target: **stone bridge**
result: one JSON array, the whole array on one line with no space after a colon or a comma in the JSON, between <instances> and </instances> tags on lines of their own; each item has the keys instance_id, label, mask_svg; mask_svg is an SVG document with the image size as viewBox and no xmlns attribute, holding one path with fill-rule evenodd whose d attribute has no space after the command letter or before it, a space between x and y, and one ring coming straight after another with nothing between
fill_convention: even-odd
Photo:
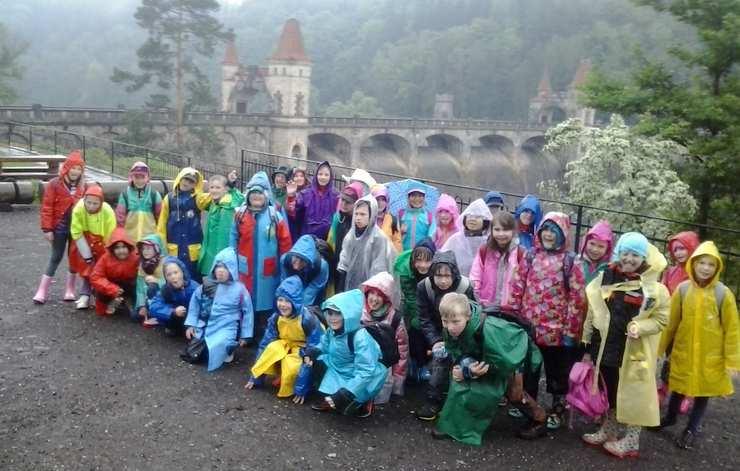
<instances>
[{"instance_id":1,"label":"stone bridge","mask_svg":"<svg viewBox=\"0 0 740 471\"><path fill-rule=\"evenodd\" d=\"M237 162L242 148L288 156L299 156L345 164L352 167L363 166L389 172L445 178L452 181L464 181L480 185L497 185L501 190L532 191L538 182L547 178L557 178L562 171L561 164L541 154L546 126L519 122L466 119L291 117L213 112L191 112L184 115L186 130L201 126L214 126L224 145L223 158ZM34 106L0 106L0 121L17 122L40 125L113 140L126 134L125 109L103 108L57 108ZM141 111L143 119L166 141L174 141L174 114L171 110ZM0 142L9 137L0 133ZM23 140L24 136L20 134L12 138Z\"/></svg>"}]
</instances>

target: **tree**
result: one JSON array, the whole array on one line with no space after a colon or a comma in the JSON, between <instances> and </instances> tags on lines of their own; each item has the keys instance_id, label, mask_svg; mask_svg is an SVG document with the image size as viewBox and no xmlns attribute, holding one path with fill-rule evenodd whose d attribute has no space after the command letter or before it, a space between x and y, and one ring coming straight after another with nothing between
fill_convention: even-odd
<instances>
[{"instance_id":1,"label":"tree","mask_svg":"<svg viewBox=\"0 0 740 471\"><path fill-rule=\"evenodd\" d=\"M602 71L592 74L584 88L585 104L600 110L618 113L636 119L635 130L641 134L669 139L686 147L693 159L678 162L677 168L688 183L698 202L697 221L702 224L727 225L736 219L740 205L737 189L737 177L740 173L740 160L737 155L740 143L740 4L737 0L633 0L636 4L649 6L660 12L668 12L679 21L694 27L699 43L696 48L674 47L668 51L683 67L676 71L662 62L644 59L628 81L615 80ZM708 236L708 230L701 228L702 236Z\"/></svg>"},{"instance_id":2,"label":"tree","mask_svg":"<svg viewBox=\"0 0 740 471\"><path fill-rule=\"evenodd\" d=\"M138 25L148 31L148 38L137 51L139 74L115 68L111 80L116 83L127 83L126 91L133 92L153 84L163 92L150 95L149 105L163 106L169 103L169 92L174 86L175 96L177 146L183 146L182 126L185 103L184 91L186 87L191 93L191 104L200 105L204 85L207 81L205 76L194 63L194 54L209 58L215 51L215 47L218 42L227 39L230 33L225 32L221 23L212 16L220 8L217 0L143 0L134 15Z\"/></svg>"},{"instance_id":3,"label":"tree","mask_svg":"<svg viewBox=\"0 0 740 471\"><path fill-rule=\"evenodd\" d=\"M27 48L27 44L18 41L13 38L0 22L0 104L6 104L13 103L17 98L17 93L10 83L22 79L23 68L18 64L18 60Z\"/></svg>"},{"instance_id":4,"label":"tree","mask_svg":"<svg viewBox=\"0 0 740 471\"><path fill-rule=\"evenodd\" d=\"M575 153L577 158L566 165L565 185L554 180L541 183L540 191L555 199L568 200L575 203L598 207L618 209L623 211L666 218L675 217L678 208L682 213L690 216L696 211L696 202L688 191L688 185L682 181L671 167L671 159L686 155L686 149L672 141L642 136L632 132L618 115L614 115L606 128L586 128L577 120L568 120L548 130L545 151L555 153L566 152ZM659 220L639 218L613 213L602 214L588 211L591 218L608 218L612 224L663 238L675 229L669 224Z\"/></svg>"},{"instance_id":5,"label":"tree","mask_svg":"<svg viewBox=\"0 0 740 471\"><path fill-rule=\"evenodd\" d=\"M383 109L379 105L377 99L371 96L366 95L361 91L355 91L349 100L345 102L336 101L327 106L324 111L324 115L338 117L380 117L384 115Z\"/></svg>"}]
</instances>

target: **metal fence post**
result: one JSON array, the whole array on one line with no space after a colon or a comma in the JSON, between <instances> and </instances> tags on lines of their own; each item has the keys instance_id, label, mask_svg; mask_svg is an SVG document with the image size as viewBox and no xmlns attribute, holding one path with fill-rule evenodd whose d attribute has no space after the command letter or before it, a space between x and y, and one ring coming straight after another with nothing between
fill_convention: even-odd
<instances>
[{"instance_id":1,"label":"metal fence post","mask_svg":"<svg viewBox=\"0 0 740 471\"><path fill-rule=\"evenodd\" d=\"M32 128L29 128L29 132L28 147L29 152L31 152L33 149L33 137Z\"/></svg>"},{"instance_id":2,"label":"metal fence post","mask_svg":"<svg viewBox=\"0 0 740 471\"><path fill-rule=\"evenodd\" d=\"M58 137L56 129L54 132L54 154L58 154Z\"/></svg>"},{"instance_id":3,"label":"metal fence post","mask_svg":"<svg viewBox=\"0 0 740 471\"><path fill-rule=\"evenodd\" d=\"M82 135L82 152L83 160L86 160L86 140L85 135Z\"/></svg>"},{"instance_id":4,"label":"metal fence post","mask_svg":"<svg viewBox=\"0 0 740 471\"><path fill-rule=\"evenodd\" d=\"M112 140L111 143L111 174L115 173L114 172L114 165L115 145L115 141Z\"/></svg>"},{"instance_id":5,"label":"metal fence post","mask_svg":"<svg viewBox=\"0 0 740 471\"><path fill-rule=\"evenodd\" d=\"M245 149L241 149L241 153L240 172L240 182L243 186L245 179Z\"/></svg>"},{"instance_id":6,"label":"metal fence post","mask_svg":"<svg viewBox=\"0 0 740 471\"><path fill-rule=\"evenodd\" d=\"M583 206L579 204L577 212L576 226L575 239L575 244L574 251L578 251L579 242L580 240L581 226L583 222Z\"/></svg>"}]
</instances>

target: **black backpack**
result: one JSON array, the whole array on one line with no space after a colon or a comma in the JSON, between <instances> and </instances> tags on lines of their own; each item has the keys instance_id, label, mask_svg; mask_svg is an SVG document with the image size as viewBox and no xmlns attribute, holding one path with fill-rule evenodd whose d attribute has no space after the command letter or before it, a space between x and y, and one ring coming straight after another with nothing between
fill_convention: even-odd
<instances>
[{"instance_id":1,"label":"black backpack","mask_svg":"<svg viewBox=\"0 0 740 471\"><path fill-rule=\"evenodd\" d=\"M380 362L385 366L390 368L399 362L400 355L396 341L396 332L401 320L401 316L395 313L390 325L382 322L375 322L363 327L372 337L377 343L381 351L381 357ZM354 355L354 334L358 331L353 331L348 334L348 346L352 355Z\"/></svg>"}]
</instances>

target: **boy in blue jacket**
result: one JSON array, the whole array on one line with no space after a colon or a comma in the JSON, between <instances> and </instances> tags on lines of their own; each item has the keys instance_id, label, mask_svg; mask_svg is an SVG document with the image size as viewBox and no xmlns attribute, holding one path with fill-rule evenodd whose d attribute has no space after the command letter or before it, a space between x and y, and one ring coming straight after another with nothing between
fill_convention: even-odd
<instances>
[{"instance_id":1,"label":"boy in blue jacket","mask_svg":"<svg viewBox=\"0 0 740 471\"><path fill-rule=\"evenodd\" d=\"M326 370L318 390L325 397L311 407L318 411L336 411L344 415L356 415L367 418L372 412L372 401L382 388L387 374L387 367L380 362L381 350L377 343L360 324L364 300L364 295L358 288L332 296L321 305L329 328L324 334L318 347L306 349L304 363L313 367L317 360Z\"/></svg>"},{"instance_id":2,"label":"boy in blue jacket","mask_svg":"<svg viewBox=\"0 0 740 471\"><path fill-rule=\"evenodd\" d=\"M283 254L280 261L281 269L281 282L289 277L295 275L299 277L302 283L302 306L318 305L323 301L325 288L329 279L329 265L320 254L316 247L316 243L312 235L304 235L298 239L289 252Z\"/></svg>"},{"instance_id":3,"label":"boy in blue jacket","mask_svg":"<svg viewBox=\"0 0 740 471\"><path fill-rule=\"evenodd\" d=\"M165 281L164 285L156 291L149 303L149 316L157 320L158 325L164 325L166 333L175 336L183 336L185 331L184 324L192 295L200 285L191 279L189 272L184 263L178 258L174 256L167 256L162 263L162 270Z\"/></svg>"}]
</instances>

